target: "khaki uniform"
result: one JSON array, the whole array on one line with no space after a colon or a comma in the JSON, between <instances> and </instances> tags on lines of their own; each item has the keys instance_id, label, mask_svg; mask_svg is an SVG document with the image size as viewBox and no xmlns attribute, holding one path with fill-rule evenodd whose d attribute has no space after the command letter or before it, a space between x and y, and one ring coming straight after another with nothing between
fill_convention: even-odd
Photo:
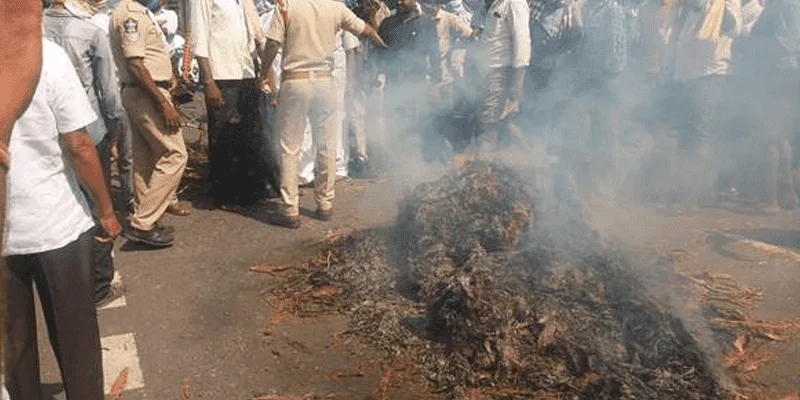
<instances>
[{"instance_id":1,"label":"khaki uniform","mask_svg":"<svg viewBox=\"0 0 800 400\"><path fill-rule=\"evenodd\" d=\"M141 230L150 230L163 215L177 189L188 159L182 132L169 132L159 105L155 103L145 89L139 87L128 66L128 59L142 58L146 68L166 99L172 100L166 87L172 78L172 67L162 30L145 7L133 0L123 0L112 15L109 28L110 42L123 87L122 100L131 125L134 166L134 214L131 219L131 226Z\"/></svg>"},{"instance_id":2,"label":"khaki uniform","mask_svg":"<svg viewBox=\"0 0 800 400\"><path fill-rule=\"evenodd\" d=\"M284 205L283 213L288 216L299 216L298 174L297 170L298 156L303 140L307 117L310 123L314 144L317 150L315 169L316 194L315 199L319 210L330 210L334 196L335 168L337 141L337 125L341 121L338 115L339 101L331 74L334 65L333 52L337 31L344 29L358 36L363 33L365 23L342 3L335 1L293 0L287 2L288 27L280 15L274 16L267 34L268 39L283 43L282 68L283 81L280 87L277 120L281 146L281 194Z\"/></svg>"}]
</instances>

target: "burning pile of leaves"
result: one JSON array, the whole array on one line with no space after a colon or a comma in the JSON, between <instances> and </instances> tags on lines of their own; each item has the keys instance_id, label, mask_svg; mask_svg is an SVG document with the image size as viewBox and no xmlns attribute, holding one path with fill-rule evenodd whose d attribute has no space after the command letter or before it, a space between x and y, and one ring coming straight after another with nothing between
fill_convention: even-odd
<instances>
[{"instance_id":1,"label":"burning pile of leaves","mask_svg":"<svg viewBox=\"0 0 800 400\"><path fill-rule=\"evenodd\" d=\"M337 240L322 257L290 273L269 296L282 300L281 311L300 317L335 309L350 317L349 329L340 336L355 335L383 349L389 361L408 365L409 375L427 383L441 398L466 399L490 398L519 399L721 399L721 389L697 344L678 319L650 299L618 254L598 244L565 250L534 224L534 201L528 184L512 170L490 162L473 161L433 183L418 186L401 205L396 225L388 230L362 232ZM586 226L586 238L596 237Z\"/></svg>"}]
</instances>

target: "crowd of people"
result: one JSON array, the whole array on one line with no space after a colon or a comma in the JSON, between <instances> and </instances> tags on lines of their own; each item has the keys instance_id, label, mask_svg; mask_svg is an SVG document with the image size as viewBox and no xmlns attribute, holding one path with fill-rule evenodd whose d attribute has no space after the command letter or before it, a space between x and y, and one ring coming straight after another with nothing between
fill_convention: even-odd
<instances>
[{"instance_id":1,"label":"crowd of people","mask_svg":"<svg viewBox=\"0 0 800 400\"><path fill-rule=\"evenodd\" d=\"M164 0L45 0L41 75L30 105L14 126L8 150L0 146L0 162L8 171L4 254L7 309L6 385L13 400L39 399L39 371L33 291L35 282L68 399L103 400L102 362L95 307L105 305L121 294L114 285L113 242L118 235L149 246L166 247L175 243L175 229L160 222L164 214L190 215L191 207L176 196L188 159L179 110L188 90L203 91L207 113L210 196L221 210L279 200L280 209L271 222L289 228L300 228L298 185L314 185L317 220L332 219L336 178L366 174L370 170L372 145L380 141L390 157L395 143L413 141L426 163L449 162L456 153L501 157L503 147L528 147L532 141L546 142L589 187L613 174L614 147L636 123L654 137L676 131L673 167L646 180L648 187L676 185L661 192L680 204L738 196L742 187L753 185L769 211L798 207L794 181L800 40L800 2L796 0L295 0L196 0L171 4ZM122 207L115 208L110 192L113 170L117 173ZM565 121L573 123L577 130L551 131Z\"/></svg>"}]
</instances>

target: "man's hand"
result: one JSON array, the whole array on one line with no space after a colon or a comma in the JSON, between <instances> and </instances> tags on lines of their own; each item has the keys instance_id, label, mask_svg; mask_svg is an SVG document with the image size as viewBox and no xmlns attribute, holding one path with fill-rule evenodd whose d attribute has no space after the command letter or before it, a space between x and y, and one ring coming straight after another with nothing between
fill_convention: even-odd
<instances>
[{"instance_id":1,"label":"man's hand","mask_svg":"<svg viewBox=\"0 0 800 400\"><path fill-rule=\"evenodd\" d=\"M388 49L389 47L383 40L377 32L371 25L367 24L362 34L364 36L370 39L373 44L379 48Z\"/></svg>"},{"instance_id":2,"label":"man's hand","mask_svg":"<svg viewBox=\"0 0 800 400\"><path fill-rule=\"evenodd\" d=\"M207 105L214 109L218 109L223 107L224 103L221 91L218 88L214 82L206 82L205 97Z\"/></svg>"},{"instance_id":3,"label":"man's hand","mask_svg":"<svg viewBox=\"0 0 800 400\"><path fill-rule=\"evenodd\" d=\"M114 143L111 143L109 149L109 158L112 165L118 162L119 158L118 142Z\"/></svg>"},{"instance_id":4,"label":"man's hand","mask_svg":"<svg viewBox=\"0 0 800 400\"><path fill-rule=\"evenodd\" d=\"M506 101L499 118L500 120L504 120L513 114L517 113L519 110L519 104L518 100L514 100L508 99Z\"/></svg>"},{"instance_id":5,"label":"man's hand","mask_svg":"<svg viewBox=\"0 0 800 400\"><path fill-rule=\"evenodd\" d=\"M161 109L167 126L171 133L177 133L180 129L181 123L179 114L172 104L172 103L165 99L161 103Z\"/></svg>"},{"instance_id":6,"label":"man's hand","mask_svg":"<svg viewBox=\"0 0 800 400\"><path fill-rule=\"evenodd\" d=\"M170 94L174 94L174 93L177 88L179 83L178 78L174 75L173 75L170 81L170 86L169 90Z\"/></svg>"},{"instance_id":7,"label":"man's hand","mask_svg":"<svg viewBox=\"0 0 800 400\"><path fill-rule=\"evenodd\" d=\"M269 106L273 108L277 108L279 101L279 97L277 92L271 92L270 95Z\"/></svg>"},{"instance_id":8,"label":"man's hand","mask_svg":"<svg viewBox=\"0 0 800 400\"><path fill-rule=\"evenodd\" d=\"M103 230L103 236L96 236L95 240L102 243L110 243L114 241L121 233L122 229L116 215L112 214L104 216L99 219L98 223Z\"/></svg>"},{"instance_id":9,"label":"man's hand","mask_svg":"<svg viewBox=\"0 0 800 400\"><path fill-rule=\"evenodd\" d=\"M370 39L374 45L380 48L385 49L389 49L389 46L384 42L380 36L377 33L370 37Z\"/></svg>"},{"instance_id":10,"label":"man's hand","mask_svg":"<svg viewBox=\"0 0 800 400\"><path fill-rule=\"evenodd\" d=\"M267 76L263 76L263 75L258 79L259 90L266 93L271 93L271 88L269 82L269 77Z\"/></svg>"}]
</instances>

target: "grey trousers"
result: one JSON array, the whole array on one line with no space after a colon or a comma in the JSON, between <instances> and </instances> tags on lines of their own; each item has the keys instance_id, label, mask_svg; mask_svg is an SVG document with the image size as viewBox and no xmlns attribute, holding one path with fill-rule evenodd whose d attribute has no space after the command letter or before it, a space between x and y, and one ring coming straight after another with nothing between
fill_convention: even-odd
<instances>
[{"instance_id":1,"label":"grey trousers","mask_svg":"<svg viewBox=\"0 0 800 400\"><path fill-rule=\"evenodd\" d=\"M4 353L6 385L13 400L37 400L42 398L40 375L36 317L33 284L36 284L52 347L58 362L66 395L69 400L104 400L102 357L99 332L93 295L94 291L95 273L92 262L92 231L88 230L74 241L61 248L36 254L10 256L6 258L4 277L6 292L6 318L5 325L7 346Z\"/></svg>"},{"instance_id":2,"label":"grey trousers","mask_svg":"<svg viewBox=\"0 0 800 400\"><path fill-rule=\"evenodd\" d=\"M504 106L507 96L510 68L495 68L490 70L485 74L483 82L483 93L479 116L480 120L480 135L477 139L479 152L491 152L498 148L499 131L501 127L500 115Z\"/></svg>"}]
</instances>

